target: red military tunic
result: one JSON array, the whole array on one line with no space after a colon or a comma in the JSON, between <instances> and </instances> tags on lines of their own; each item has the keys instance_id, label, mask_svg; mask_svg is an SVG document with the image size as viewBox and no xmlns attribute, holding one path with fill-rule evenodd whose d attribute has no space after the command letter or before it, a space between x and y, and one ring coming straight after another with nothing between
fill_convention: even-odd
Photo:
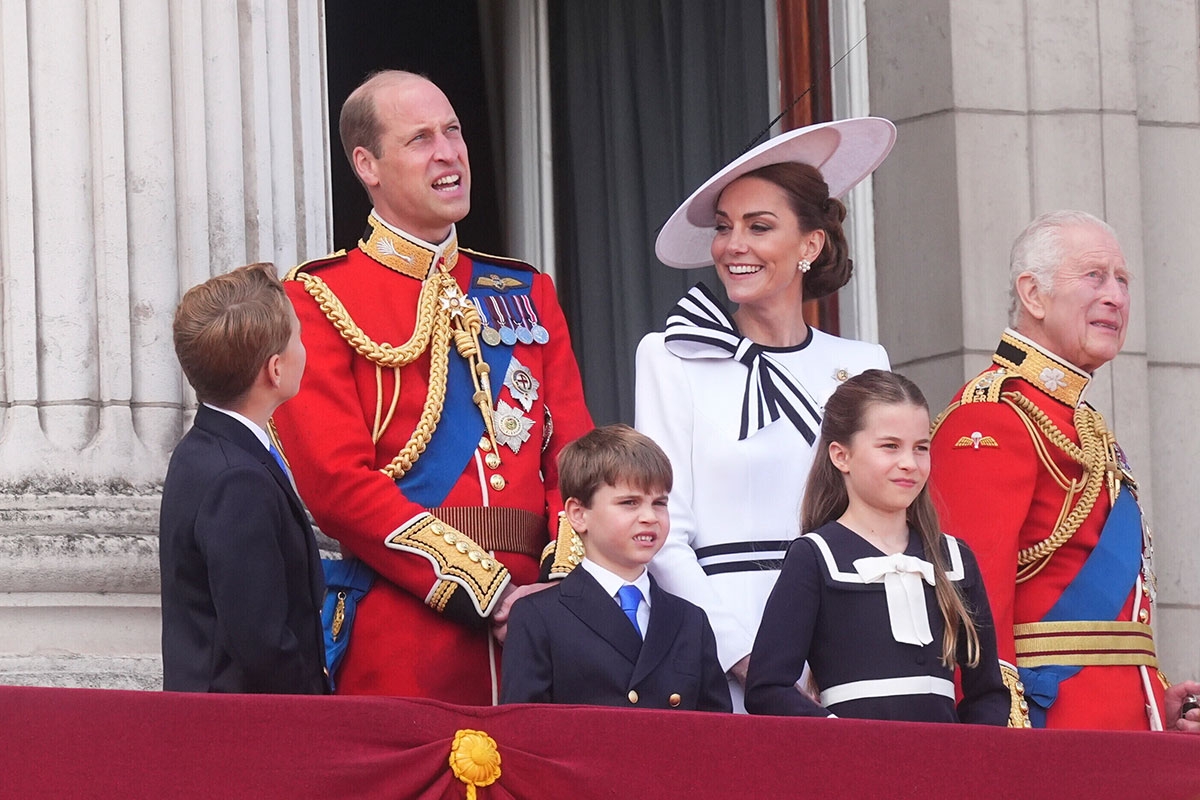
<instances>
[{"instance_id":1,"label":"red military tunic","mask_svg":"<svg viewBox=\"0 0 1200 800\"><path fill-rule=\"evenodd\" d=\"M966 541L978 557L991 604L1002 663L1036 667L1038 647L1073 649L1080 653L1110 649L1144 652L1094 655L1090 663L1058 685L1058 694L1045 715L1045 727L1143 730L1161 728L1163 685L1157 672L1149 626L1154 588L1148 534L1143 538L1139 572L1119 614L1095 627L1099 632L1072 639L1060 631L1040 638L1029 632L1046 616L1096 547L1120 484L1137 489L1102 418L1082 400L1091 376L1010 330L1005 332L991 368L970 382L936 423L932 447L931 489L945 531ZM1045 558L1028 552L1026 565L1018 566L1019 553L1043 543L1063 520L1072 528L1071 511L1084 516L1072 534ZM1079 461L1090 462L1099 490L1089 511L1086 505L1088 472ZM1105 660L1139 662L1105 665L1094 662ZM1086 423L1084 444L1076 422ZM1069 486L1073 497L1064 508Z\"/></svg>"},{"instance_id":2,"label":"red military tunic","mask_svg":"<svg viewBox=\"0 0 1200 800\"><path fill-rule=\"evenodd\" d=\"M519 585L537 581L544 548L556 535L562 503L557 490L557 456L562 447L592 427L566 325L550 279L525 264L458 252L454 233L440 246L430 245L389 227L372 215L370 235L353 250L296 268L284 283L301 324L308 364L298 395L275 411L274 422L300 492L320 528L379 574L359 607L337 685L338 692L426 697L462 704L491 704L497 699L499 651L486 621L509 581ZM455 347L480 343L468 333L456 332L430 391L431 350L436 349L437 332L422 338L418 318L449 321L457 331L475 311L472 296L508 297L509 323L537 321L549 335L545 343L514 344L510 360L489 354L491 403L496 437L484 426L476 377ZM464 307L447 284L438 289L434 303L422 292L443 263L468 302ZM577 558L561 546L547 549L558 571L566 571ZM505 370L513 361L525 368L518 384ZM466 411L451 415L450 396L465 400ZM424 414L428 442L415 433ZM399 468L399 482L382 470ZM411 464L396 456L408 448Z\"/></svg>"}]
</instances>

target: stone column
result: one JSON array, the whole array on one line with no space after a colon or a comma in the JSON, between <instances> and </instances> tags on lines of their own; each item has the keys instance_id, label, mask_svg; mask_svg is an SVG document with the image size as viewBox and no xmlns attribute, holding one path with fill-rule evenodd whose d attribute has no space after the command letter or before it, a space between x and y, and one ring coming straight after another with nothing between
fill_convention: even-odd
<instances>
[{"instance_id":1,"label":"stone column","mask_svg":"<svg viewBox=\"0 0 1200 800\"><path fill-rule=\"evenodd\" d=\"M177 300L190 285L244 263L266 259L282 269L327 251L330 234L322 12L311 3L244 0L169 3L134 0L7 0L0 4L0 310L0 682L156 687L160 676L156 516L166 463L195 406L174 358L170 325Z\"/></svg>"},{"instance_id":2,"label":"stone column","mask_svg":"<svg viewBox=\"0 0 1200 800\"><path fill-rule=\"evenodd\" d=\"M933 406L943 407L965 380L986 366L1007 316L1008 252L1015 237L1034 215L1057 208L1079 208L1105 219L1116 228L1135 279L1131 322L1123 354L1098 373L1089 397L1113 425L1141 483L1141 498L1158 535L1160 657L1169 676L1200 675L1200 589L1194 578L1200 563L1192 545L1191 465L1200 449L1200 433L1191 433L1191 388L1200 388L1200 340L1188 330L1200 289L1196 288L1194 211L1200 204L1194 176L1200 165L1200 80L1197 76L1197 0L925 0L867 0L872 111L897 121L900 136L894 153L875 175L877 276L880 334L896 368L921 383Z\"/></svg>"},{"instance_id":3,"label":"stone column","mask_svg":"<svg viewBox=\"0 0 1200 800\"><path fill-rule=\"evenodd\" d=\"M1197 547L1196 479L1200 465L1200 429L1195 422L1197 401L1200 396L1200 336L1196 331L1200 303L1200 231L1195 220L1200 204L1200 30L1200 9L1194 0L1139 0L1134 5L1140 158L1147 332L1149 409L1152 452L1150 467L1155 493L1156 564L1159 584L1158 632L1165 646L1167 675L1175 680L1200 676L1200 551Z\"/></svg>"}]
</instances>

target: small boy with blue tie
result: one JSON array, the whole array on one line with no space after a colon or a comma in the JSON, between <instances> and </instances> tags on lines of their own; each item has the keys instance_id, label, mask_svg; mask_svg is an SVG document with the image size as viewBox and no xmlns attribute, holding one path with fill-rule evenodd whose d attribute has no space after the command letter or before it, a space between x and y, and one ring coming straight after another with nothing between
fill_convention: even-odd
<instances>
[{"instance_id":1,"label":"small boy with blue tie","mask_svg":"<svg viewBox=\"0 0 1200 800\"><path fill-rule=\"evenodd\" d=\"M503 656L500 699L502 703L554 703L731 712L727 681L717 659L714 634L702 609L659 588L645 568L663 545L670 527L666 500L672 484L672 465L654 441L622 424L595 429L566 447L559 456L559 481L568 520L583 542L586 554L580 565L553 587L521 599L512 606Z\"/></svg>"}]
</instances>

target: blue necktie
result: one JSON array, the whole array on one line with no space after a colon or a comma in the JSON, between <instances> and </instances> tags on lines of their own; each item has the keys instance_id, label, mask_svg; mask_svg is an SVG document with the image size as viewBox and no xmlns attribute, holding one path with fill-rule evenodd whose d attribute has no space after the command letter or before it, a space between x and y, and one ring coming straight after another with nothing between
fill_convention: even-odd
<instances>
[{"instance_id":1,"label":"blue necktie","mask_svg":"<svg viewBox=\"0 0 1200 800\"><path fill-rule=\"evenodd\" d=\"M637 613L642 597L640 590L634 585L628 584L621 587L617 593L617 598L620 604L622 610L633 625L640 637L642 633L637 618Z\"/></svg>"},{"instance_id":2,"label":"blue necktie","mask_svg":"<svg viewBox=\"0 0 1200 800\"><path fill-rule=\"evenodd\" d=\"M286 477L291 481L292 477L289 469L287 466L281 453L273 442L271 442L268 449L270 453Z\"/></svg>"}]
</instances>

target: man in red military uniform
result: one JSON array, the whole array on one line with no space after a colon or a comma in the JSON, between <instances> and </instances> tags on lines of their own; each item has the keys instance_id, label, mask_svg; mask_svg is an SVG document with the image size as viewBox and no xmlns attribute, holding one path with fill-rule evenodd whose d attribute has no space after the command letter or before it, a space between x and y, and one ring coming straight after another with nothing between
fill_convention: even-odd
<instances>
[{"instance_id":1,"label":"man in red military uniform","mask_svg":"<svg viewBox=\"0 0 1200 800\"><path fill-rule=\"evenodd\" d=\"M1123 453L1101 415L1083 400L1094 370L1116 357L1124 341L1129 313L1129 273L1114 232L1106 223L1081 212L1050 212L1033 221L1015 242L1011 258L1012 289L1011 328L1004 332L989 368L968 383L935 424L931 479L944 530L967 541L978 557L991 603L1003 672L1013 694L1013 726L1147 730L1169 728L1200 730L1200 711L1180 712L1186 694L1200 690L1200 684L1185 682L1167 690L1158 668L1150 623L1155 591L1150 539L1137 503L1137 487Z\"/></svg>"},{"instance_id":2,"label":"man in red military uniform","mask_svg":"<svg viewBox=\"0 0 1200 800\"><path fill-rule=\"evenodd\" d=\"M592 427L565 322L550 279L520 262L459 250L453 225L469 211L470 173L466 146L452 105L434 83L408 72L376 73L353 92L341 112L340 133L347 156L375 205L359 247L296 267L284 282L301 323L309 366L299 395L273 419L300 493L321 529L342 544L344 561L331 573L325 611L331 653L345 652L335 675L338 692L428 697L467 705L496 702L500 643L510 604L545 575L565 575L582 554L567 525L559 538L556 456L564 445Z\"/></svg>"}]
</instances>

